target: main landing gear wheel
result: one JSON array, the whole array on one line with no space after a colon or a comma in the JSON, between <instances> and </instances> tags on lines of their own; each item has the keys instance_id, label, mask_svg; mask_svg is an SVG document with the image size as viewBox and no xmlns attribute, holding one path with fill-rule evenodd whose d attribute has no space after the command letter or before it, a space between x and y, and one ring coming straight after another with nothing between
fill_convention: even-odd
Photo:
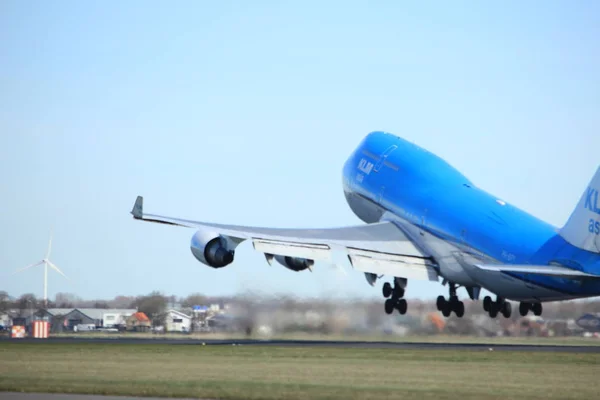
<instances>
[{"instance_id":1,"label":"main landing gear wheel","mask_svg":"<svg viewBox=\"0 0 600 400\"><path fill-rule=\"evenodd\" d=\"M512 311L512 305L500 297L498 297L496 301L492 301L491 297L486 296L483 301L483 307L484 311L488 312L489 316L492 318L496 318L499 312L506 318L510 318Z\"/></svg>"},{"instance_id":2,"label":"main landing gear wheel","mask_svg":"<svg viewBox=\"0 0 600 400\"><path fill-rule=\"evenodd\" d=\"M456 294L456 288L455 284L451 283L450 286L450 295L448 300L443 296L437 296L436 305L439 312L440 310L445 317L449 317L452 312L456 313L456 316L460 318L464 316L465 307L463 302L459 300Z\"/></svg>"},{"instance_id":3,"label":"main landing gear wheel","mask_svg":"<svg viewBox=\"0 0 600 400\"><path fill-rule=\"evenodd\" d=\"M393 313L395 306L395 302L391 299L387 299L384 304L385 308L385 311L388 315Z\"/></svg>"},{"instance_id":4,"label":"main landing gear wheel","mask_svg":"<svg viewBox=\"0 0 600 400\"><path fill-rule=\"evenodd\" d=\"M542 304L540 303L535 303L521 302L519 306L519 312L521 316L526 316L530 310L533 311L534 315L539 316L542 314Z\"/></svg>"},{"instance_id":5,"label":"main landing gear wheel","mask_svg":"<svg viewBox=\"0 0 600 400\"><path fill-rule=\"evenodd\" d=\"M406 313L407 309L407 301L402 298L405 293L405 288L399 285L406 284L406 280L395 278L393 287L389 282L384 283L382 289L382 293L384 297L388 298L385 302L384 306L386 314L392 314L395 308L402 315Z\"/></svg>"},{"instance_id":6,"label":"main landing gear wheel","mask_svg":"<svg viewBox=\"0 0 600 400\"><path fill-rule=\"evenodd\" d=\"M490 308L492 301L492 300L490 296L485 296L483 300L483 307L484 311L489 313Z\"/></svg>"},{"instance_id":7,"label":"main landing gear wheel","mask_svg":"<svg viewBox=\"0 0 600 400\"><path fill-rule=\"evenodd\" d=\"M396 307L398 311L401 315L404 315L406 313L407 309L407 301L404 299L399 299L396 305Z\"/></svg>"},{"instance_id":8,"label":"main landing gear wheel","mask_svg":"<svg viewBox=\"0 0 600 400\"><path fill-rule=\"evenodd\" d=\"M530 303L522 302L519 305L519 314L524 317L525 316L527 315L531 307Z\"/></svg>"},{"instance_id":9,"label":"main landing gear wheel","mask_svg":"<svg viewBox=\"0 0 600 400\"><path fill-rule=\"evenodd\" d=\"M460 318L464 316L465 308L463 302L456 297L451 297L450 300L446 300L443 296L439 296L437 302L436 301L437 308L445 317L449 317L453 311L456 315L456 316Z\"/></svg>"},{"instance_id":10,"label":"main landing gear wheel","mask_svg":"<svg viewBox=\"0 0 600 400\"><path fill-rule=\"evenodd\" d=\"M385 298L391 297L393 289L390 283L389 282L385 282L382 288L382 293Z\"/></svg>"}]
</instances>

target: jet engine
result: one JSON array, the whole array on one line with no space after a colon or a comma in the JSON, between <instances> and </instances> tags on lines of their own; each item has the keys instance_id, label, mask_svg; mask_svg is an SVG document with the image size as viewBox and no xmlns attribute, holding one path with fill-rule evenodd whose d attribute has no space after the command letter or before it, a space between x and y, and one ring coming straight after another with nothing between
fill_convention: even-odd
<instances>
[{"instance_id":1,"label":"jet engine","mask_svg":"<svg viewBox=\"0 0 600 400\"><path fill-rule=\"evenodd\" d=\"M205 232L200 230L193 235L191 242L191 251L195 258L204 264L214 268L221 268L232 263L234 259L234 249L226 238L220 235L216 235L209 232Z\"/></svg>"},{"instance_id":2,"label":"jet engine","mask_svg":"<svg viewBox=\"0 0 600 400\"><path fill-rule=\"evenodd\" d=\"M279 255L275 255L274 258L280 264L289 269L297 272L302 271L314 265L314 260L296 257L283 256Z\"/></svg>"}]
</instances>

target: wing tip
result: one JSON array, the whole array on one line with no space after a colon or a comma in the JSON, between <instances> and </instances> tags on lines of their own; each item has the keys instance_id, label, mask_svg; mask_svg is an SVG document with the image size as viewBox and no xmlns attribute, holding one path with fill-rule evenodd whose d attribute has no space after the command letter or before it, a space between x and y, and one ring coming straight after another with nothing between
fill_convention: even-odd
<instances>
[{"instance_id":1,"label":"wing tip","mask_svg":"<svg viewBox=\"0 0 600 400\"><path fill-rule=\"evenodd\" d=\"M133 215L134 219L142 219L143 217L143 196L138 195L131 211L132 216Z\"/></svg>"}]
</instances>

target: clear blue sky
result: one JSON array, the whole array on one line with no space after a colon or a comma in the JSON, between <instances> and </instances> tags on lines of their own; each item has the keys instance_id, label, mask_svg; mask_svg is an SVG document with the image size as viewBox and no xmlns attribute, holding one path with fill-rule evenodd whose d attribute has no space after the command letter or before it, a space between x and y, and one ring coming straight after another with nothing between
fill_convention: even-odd
<instances>
[{"instance_id":1,"label":"clear blue sky","mask_svg":"<svg viewBox=\"0 0 600 400\"><path fill-rule=\"evenodd\" d=\"M16 296L30 291L42 296L42 268L11 276L14 270L44 257L50 229L55 231L52 260L75 282L71 283L51 272L48 293L72 292L86 298L142 294L155 289L180 296L195 292L218 295L250 290L305 296L343 295L380 298L380 287L370 288L360 273L349 271L347 277L325 267L301 274L269 266L248 242L238 248L235 265L215 271L195 261L188 247L193 230L136 222L128 215L137 194L145 195L146 211L215 222L282 227L329 227L359 223L346 205L341 190L341 164L366 133L383 129L407 138L447 159L483 188L558 226L565 222L600 162L600 2L590 1L569 2L375 2L199 2L155 3L149 1L109 2L46 2L2 1L0 5L0 177L2 192L0 219L0 288ZM440 284L409 282L408 297L430 298L447 291Z\"/></svg>"}]
</instances>

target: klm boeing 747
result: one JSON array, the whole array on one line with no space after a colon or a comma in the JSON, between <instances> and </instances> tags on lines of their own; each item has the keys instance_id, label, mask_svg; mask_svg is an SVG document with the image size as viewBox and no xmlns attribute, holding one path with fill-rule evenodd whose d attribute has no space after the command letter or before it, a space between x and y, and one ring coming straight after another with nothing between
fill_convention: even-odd
<instances>
[{"instance_id":1,"label":"klm boeing 747","mask_svg":"<svg viewBox=\"0 0 600 400\"><path fill-rule=\"evenodd\" d=\"M464 303L457 297L457 289L463 287L471 299L479 300L482 287L495 295L495 299L489 296L483 298L483 308L493 319L500 313L508 319L511 315L511 304L507 300L519 302L519 313L524 316L530 312L541 316L543 302L600 296L600 167L596 173L571 216L562 228L552 226L481 189L445 161L417 145L385 132L372 132L365 137L343 167L342 185L349 208L366 224L339 228L319 229L289 229L250 227L200 222L144 213L142 196L137 198L132 213L135 219L198 229L191 239L191 252L197 260L213 268L225 267L233 262L236 246L249 239L256 250L263 253L269 265L275 262L293 271L302 271L313 268L315 261L336 263L334 254L342 254L352 268L364 273L368 283L373 287L382 276L390 277L382 286L386 313L407 313L407 302L404 297L409 279L440 281L449 288L449 297L438 296L437 307L446 317L453 312L460 318L464 315Z\"/></svg>"}]
</instances>

